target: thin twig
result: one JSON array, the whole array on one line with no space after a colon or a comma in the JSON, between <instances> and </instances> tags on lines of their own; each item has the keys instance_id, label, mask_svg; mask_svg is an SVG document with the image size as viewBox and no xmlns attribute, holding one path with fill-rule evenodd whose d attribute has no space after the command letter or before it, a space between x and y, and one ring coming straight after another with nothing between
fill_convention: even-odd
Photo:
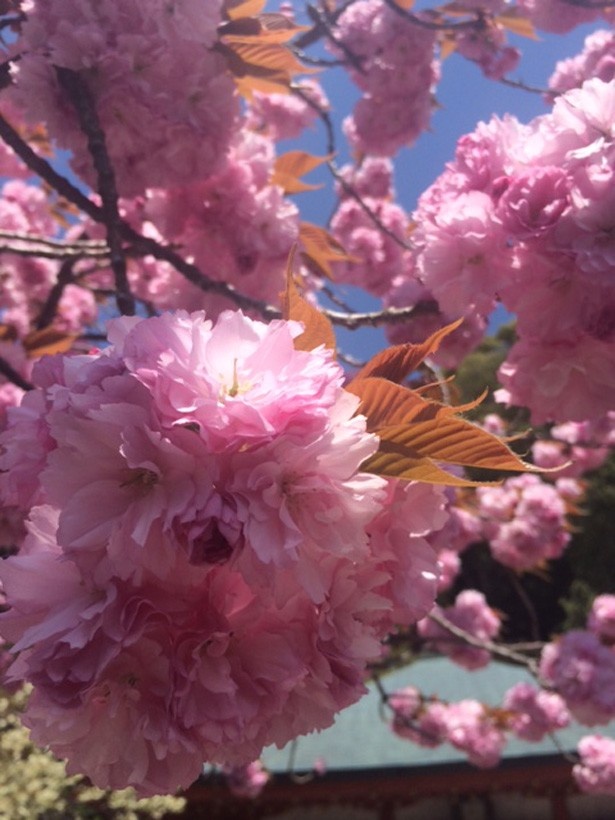
<instances>
[{"instance_id":1,"label":"thin twig","mask_svg":"<svg viewBox=\"0 0 615 820\"><path fill-rule=\"evenodd\" d=\"M438 311L437 302L421 302L419 305L401 308L388 308L378 311L348 314L322 308L321 312L325 314L333 324L339 325L351 330L366 326L376 327L384 325L399 323L407 321L421 315Z\"/></svg>"},{"instance_id":2,"label":"thin twig","mask_svg":"<svg viewBox=\"0 0 615 820\"><path fill-rule=\"evenodd\" d=\"M445 617L436 611L431 611L428 616L432 620L451 634L463 642L471 646L488 651L493 655L503 659L510 663L528 668L532 675L538 678L539 674L538 666L535 660L504 645L498 644L491 641L477 638L464 630L456 626Z\"/></svg>"},{"instance_id":3,"label":"thin twig","mask_svg":"<svg viewBox=\"0 0 615 820\"><path fill-rule=\"evenodd\" d=\"M105 243L68 243L56 242L32 235L20 235L10 232L0 230L0 252L14 254L20 256L53 259L64 259L105 258L109 256L109 249ZM6 242L1 240L6 238Z\"/></svg>"},{"instance_id":4,"label":"thin twig","mask_svg":"<svg viewBox=\"0 0 615 820\"><path fill-rule=\"evenodd\" d=\"M528 85L522 81L504 77L500 77L499 82L504 85L513 88L542 96L549 95L558 95L558 93L550 90Z\"/></svg>"},{"instance_id":5,"label":"thin twig","mask_svg":"<svg viewBox=\"0 0 615 820\"><path fill-rule=\"evenodd\" d=\"M529 618L531 635L534 642L540 640L540 627L536 611L531 600L524 589L517 576L511 569L508 569L508 576L514 589L518 596Z\"/></svg>"},{"instance_id":6,"label":"thin twig","mask_svg":"<svg viewBox=\"0 0 615 820\"><path fill-rule=\"evenodd\" d=\"M275 307L242 294L229 284L210 279L195 265L187 261L170 247L161 244L155 240L140 234L127 223L121 220L120 225L122 238L132 243L135 251L139 251L143 255L150 255L159 260L168 262L189 281L202 291L209 292L225 297L242 309L257 311L266 319L281 318L281 311ZM30 169L44 180L66 199L70 201L97 223L105 224L105 215L102 209L86 196L67 179L56 171L47 161L36 154L13 127L0 114L0 135Z\"/></svg>"},{"instance_id":7,"label":"thin twig","mask_svg":"<svg viewBox=\"0 0 615 820\"><path fill-rule=\"evenodd\" d=\"M474 17L470 20L465 20L457 22L437 22L415 14L401 7L393 0L384 0L385 4L393 11L411 24L430 30L437 31L455 31L480 28L484 27L484 13L478 11Z\"/></svg>"}]
</instances>

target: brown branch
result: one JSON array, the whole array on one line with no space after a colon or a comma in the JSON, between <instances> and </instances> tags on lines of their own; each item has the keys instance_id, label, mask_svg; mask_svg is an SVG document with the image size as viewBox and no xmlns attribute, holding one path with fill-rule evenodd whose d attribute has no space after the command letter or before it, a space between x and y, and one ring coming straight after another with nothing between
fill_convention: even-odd
<instances>
[{"instance_id":1,"label":"brown branch","mask_svg":"<svg viewBox=\"0 0 615 820\"><path fill-rule=\"evenodd\" d=\"M478 10L475 16L470 20L465 20L458 22L437 22L434 20L428 20L426 17L417 15L401 7L393 0L384 0L385 5L408 22L419 27L434 31L455 31L480 28L484 27L484 12Z\"/></svg>"},{"instance_id":2,"label":"brown branch","mask_svg":"<svg viewBox=\"0 0 615 820\"><path fill-rule=\"evenodd\" d=\"M439 310L437 303L425 301L411 307L395 308L388 308L378 311L348 314L321 308L322 313L326 315L332 323L352 330L366 326L374 327L405 322L424 314L438 312Z\"/></svg>"},{"instance_id":3,"label":"brown branch","mask_svg":"<svg viewBox=\"0 0 615 820\"><path fill-rule=\"evenodd\" d=\"M125 315L135 315L135 300L130 290L127 274L127 266L122 243L122 222L119 212L117 187L113 168L108 154L105 135L100 123L91 91L86 81L80 73L71 69L56 66L55 71L60 85L67 94L75 108L82 129L87 138L89 151L98 177L98 191L100 195L110 254L110 265L114 275L118 310Z\"/></svg>"},{"instance_id":4,"label":"brown branch","mask_svg":"<svg viewBox=\"0 0 615 820\"><path fill-rule=\"evenodd\" d=\"M8 380L24 391L28 391L34 389L34 385L22 376L2 357L0 357L0 374L4 376Z\"/></svg>"},{"instance_id":5,"label":"brown branch","mask_svg":"<svg viewBox=\"0 0 615 820\"><path fill-rule=\"evenodd\" d=\"M0 230L0 252L9 253L24 256L58 259L104 258L109 255L109 249L104 241L87 241L79 240L67 243L37 235L17 232Z\"/></svg>"},{"instance_id":6,"label":"brown branch","mask_svg":"<svg viewBox=\"0 0 615 820\"><path fill-rule=\"evenodd\" d=\"M41 330L51 324L56 315L60 300L61 300L65 287L73 281L73 268L76 260L72 259L66 259L59 268L57 279L51 290L35 324L37 330Z\"/></svg>"},{"instance_id":7,"label":"brown branch","mask_svg":"<svg viewBox=\"0 0 615 820\"><path fill-rule=\"evenodd\" d=\"M493 656L498 657L512 664L526 667L534 677L539 678L539 674L538 665L534 659L511 648L491 641L477 638L464 630L458 627L451 622L444 616L433 610L429 613L428 617L452 635L468 645L490 652Z\"/></svg>"},{"instance_id":8,"label":"brown branch","mask_svg":"<svg viewBox=\"0 0 615 820\"><path fill-rule=\"evenodd\" d=\"M169 246L162 245L155 240L141 235L126 222L120 221L121 237L132 243L135 251L169 263L190 282L204 292L211 292L224 297L241 308L258 312L265 318L281 318L281 311L275 307L242 294L229 284L210 279L195 265L188 262ZM73 203L95 222L105 225L105 216L103 210L85 195L67 179L56 171L47 161L36 154L13 127L0 114L0 136L26 164L29 168L65 198Z\"/></svg>"}]
</instances>

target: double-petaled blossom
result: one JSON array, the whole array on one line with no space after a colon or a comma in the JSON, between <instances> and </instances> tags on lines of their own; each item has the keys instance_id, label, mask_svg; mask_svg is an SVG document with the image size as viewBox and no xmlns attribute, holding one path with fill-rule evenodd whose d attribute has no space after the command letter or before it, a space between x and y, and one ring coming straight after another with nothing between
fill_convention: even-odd
<instances>
[{"instance_id":1,"label":"double-petaled blossom","mask_svg":"<svg viewBox=\"0 0 615 820\"><path fill-rule=\"evenodd\" d=\"M401 486L360 470L379 444L357 412L358 399L343 389L343 372L323 346L310 351L294 349L299 323L279 321L266 325L234 312L223 312L215 326L201 314L180 313L143 320L126 318L111 323L111 346L98 354L48 358L37 364L33 378L41 387L11 411L2 441L3 499L29 512L28 534L19 554L3 562L1 577L10 609L0 620L1 633L18 655L8 676L35 685L25 719L34 739L68 760L69 771L85 771L95 783L115 788L131 784L142 793L162 792L189 785L198 775L203 760L229 767L247 766L265 747L329 725L337 712L363 695L366 663L382 652L382 640L398 623L410 623L428 612L435 595L438 559L424 536L446 518L440 490L411 483ZM20 460L17 452L25 436L37 441L29 459Z\"/></svg>"}]
</instances>

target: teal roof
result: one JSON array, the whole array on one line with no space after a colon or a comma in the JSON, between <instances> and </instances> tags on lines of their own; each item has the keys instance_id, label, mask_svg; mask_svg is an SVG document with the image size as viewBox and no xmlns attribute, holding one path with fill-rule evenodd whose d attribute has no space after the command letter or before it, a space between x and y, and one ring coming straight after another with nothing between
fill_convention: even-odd
<instances>
[{"instance_id":1,"label":"teal roof","mask_svg":"<svg viewBox=\"0 0 615 820\"><path fill-rule=\"evenodd\" d=\"M324 758L328 771L355 769L410 767L467 761L466 756L448 744L432 749L426 749L396 736L389 730L376 688L370 683L369 693L357 703L340 713L332 727L303 737L281 750L270 747L263 753L263 762L271 771L312 771L316 758ZM389 693L409 685L416 686L425 696L434 695L450 702L471 698L492 706L500 706L505 691L520 681L533 682L532 678L523 668L495 662L480 670L469 672L441 657L421 660L412 665L382 677L383 688ZM613 736L613 726L591 728L575 726L557 733L558 745L550 737L539 743L526 743L511 737L504 751L504 759L538 755L551 755L563 750L573 752L579 739L586 734L598 733Z\"/></svg>"}]
</instances>

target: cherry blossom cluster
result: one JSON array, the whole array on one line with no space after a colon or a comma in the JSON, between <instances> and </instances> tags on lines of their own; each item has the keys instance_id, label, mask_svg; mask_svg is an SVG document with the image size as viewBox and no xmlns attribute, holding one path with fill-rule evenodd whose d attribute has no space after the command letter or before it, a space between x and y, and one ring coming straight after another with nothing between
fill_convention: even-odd
<instances>
[{"instance_id":1,"label":"cherry blossom cluster","mask_svg":"<svg viewBox=\"0 0 615 820\"><path fill-rule=\"evenodd\" d=\"M437 577L437 556L423 536L446 521L442 492L428 485L401 484L361 472L361 464L379 445L356 412L358 399L343 389L343 372L323 346L308 352L294 349L293 340L303 329L295 322L274 321L269 326L228 310L213 324L200 313L112 321L109 347L99 354L48 357L36 364L33 377L39 389L27 394L19 408L11 408L2 441L0 493L3 502L29 510L27 535L19 553L3 561L0 575L10 610L0 617L1 633L18 654L8 676L11 681L29 680L34 688L25 718L35 741L68 758L69 771L85 771L95 783L116 789L131 784L142 794L171 791L196 779L204 760L231 767L248 765L271 742L281 746L293 737L331 724L335 713L363 695L366 663L380 656L382 639L399 623L410 623L425 615L434 601Z\"/></svg>"},{"instance_id":2,"label":"cherry blossom cluster","mask_svg":"<svg viewBox=\"0 0 615 820\"><path fill-rule=\"evenodd\" d=\"M615 100L615 83L593 79L557 98L552 111L525 126L510 117L479 124L475 132L460 139L455 159L421 198L415 216L416 276L432 293L445 313L458 316L461 304L466 306L465 315L484 317L490 313L498 299L517 316L517 341L499 372L502 389L496 394L501 401L529 406L534 422L596 419L604 416L615 403L615 307L612 283L612 220L613 130L611 113Z\"/></svg>"},{"instance_id":3,"label":"cherry blossom cluster","mask_svg":"<svg viewBox=\"0 0 615 820\"><path fill-rule=\"evenodd\" d=\"M561 490L565 478L578 478L587 472L598 468L606 459L615 441L615 414L612 410L603 418L593 422L568 422L556 425L550 431L550 438L537 440L532 446L532 455L535 465L545 469L558 468L556 486Z\"/></svg>"},{"instance_id":4,"label":"cherry blossom cluster","mask_svg":"<svg viewBox=\"0 0 615 820\"><path fill-rule=\"evenodd\" d=\"M297 83L293 94L254 92L250 99L245 123L245 127L258 133L265 134L275 141L297 138L306 129L314 124L320 112L329 111L329 102L323 89L315 79L305 79Z\"/></svg>"},{"instance_id":5,"label":"cherry blossom cluster","mask_svg":"<svg viewBox=\"0 0 615 820\"><path fill-rule=\"evenodd\" d=\"M547 560L558 558L564 551L570 539L566 526L566 504L556 487L533 475L524 475L506 480L500 487L479 487L476 492L479 514L483 523L483 534L495 559L502 564L518 571L527 571Z\"/></svg>"},{"instance_id":6,"label":"cherry blossom cluster","mask_svg":"<svg viewBox=\"0 0 615 820\"><path fill-rule=\"evenodd\" d=\"M51 260L8 253L3 253L2 260L0 303L3 323L12 327L19 336L25 336L38 316L57 278L58 263ZM50 213L47 194L38 186L19 179L11 179L4 184L0 192L0 224L5 232L24 235L30 233L51 239L59 235L59 226ZM97 310L92 293L70 283L63 291L54 324L58 328L72 333L77 332L96 318Z\"/></svg>"},{"instance_id":7,"label":"cherry blossom cluster","mask_svg":"<svg viewBox=\"0 0 615 820\"><path fill-rule=\"evenodd\" d=\"M331 221L331 233L342 245L349 257L349 261L335 264L336 281L352 284L363 288L376 296L382 296L390 287L391 280L407 271L407 266L412 264L411 254L404 247L404 239L407 233L408 218L406 213L393 199L392 161L381 157L367 157L359 167L345 166L341 171L341 176L348 189L342 184L338 185L339 204Z\"/></svg>"},{"instance_id":8,"label":"cherry blossom cluster","mask_svg":"<svg viewBox=\"0 0 615 820\"><path fill-rule=\"evenodd\" d=\"M584 42L583 52L575 56L558 62L548 82L549 88L552 92L562 93L572 89L581 87L584 82L593 77L597 78L605 82L609 82L615 79L615 33L610 30L599 30L587 36Z\"/></svg>"},{"instance_id":9,"label":"cherry blossom cluster","mask_svg":"<svg viewBox=\"0 0 615 820\"><path fill-rule=\"evenodd\" d=\"M541 676L564 700L572 715L581 723L588 726L604 725L615 717L615 652L613 637L615 633L613 626L615 622L615 595L602 595L595 599L588 621L587 630L573 630L545 646L542 652L540 667Z\"/></svg>"},{"instance_id":10,"label":"cherry blossom cluster","mask_svg":"<svg viewBox=\"0 0 615 820\"><path fill-rule=\"evenodd\" d=\"M453 605L442 609L437 604L433 609L433 613L443 616L449 623L480 641L489 641L497 636L500 628L501 619L497 613L489 607L484 595L476 590L468 589L459 593ZM448 656L451 660L471 671L485 666L491 661L491 654L488 649L471 645L462 638L458 637L429 617L418 622L418 633L426 642L427 648Z\"/></svg>"},{"instance_id":11,"label":"cherry blossom cluster","mask_svg":"<svg viewBox=\"0 0 615 820\"><path fill-rule=\"evenodd\" d=\"M447 742L467 755L471 763L482 768L489 768L498 764L506 741L504 726L496 710L492 710L477 701L469 699L450 704L436 699L424 699L416 689L409 687L392 694L387 700L394 713L391 728L397 735L425 747L433 748Z\"/></svg>"},{"instance_id":12,"label":"cherry blossom cluster","mask_svg":"<svg viewBox=\"0 0 615 820\"><path fill-rule=\"evenodd\" d=\"M509 734L530 742L540 742L545 736L569 725L570 717L563 699L558 695L524 682L514 685L505 695L502 707L491 707L472 699L449 703L433 697L425 697L412 686L394 692L386 700L393 713L391 728L396 735L425 747L434 748L446 742L467 755L470 762L482 768L495 767L499 762Z\"/></svg>"},{"instance_id":13,"label":"cherry blossom cluster","mask_svg":"<svg viewBox=\"0 0 615 820\"><path fill-rule=\"evenodd\" d=\"M360 0L348 6L337 22L335 43L344 49L343 53L353 55L349 74L363 94L353 112L344 122L345 135L353 149L360 153L388 156L395 154L402 146L412 143L428 127L433 105L433 90L439 78L439 64L434 55L436 44L435 34L403 20L381 0Z\"/></svg>"},{"instance_id":14,"label":"cherry blossom cluster","mask_svg":"<svg viewBox=\"0 0 615 820\"><path fill-rule=\"evenodd\" d=\"M142 196L122 201L122 213L128 223L151 239L175 244L210 280L227 282L242 294L269 303L277 303L284 286L284 276L289 254L299 237L299 213L296 205L287 198L279 186L270 184L275 158L274 144L269 137L245 129L234 137L222 170L192 184L166 189L150 189ZM204 290L189 281L168 263L146 257L128 262L128 277L135 293L139 298L161 310L178 309L205 309L211 317L230 307L229 301ZM88 279L109 287L113 285L109 274ZM95 236L102 235L100 226L90 226L89 233Z\"/></svg>"},{"instance_id":15,"label":"cherry blossom cluster","mask_svg":"<svg viewBox=\"0 0 615 820\"><path fill-rule=\"evenodd\" d=\"M91 183L95 180L91 156L73 104L62 87L57 69L68 69L85 75L96 106L121 193L132 196L143 192L144 188L182 184L211 173L222 165L229 142L238 122L238 99L224 57L213 49L223 12L223 0L213 0L204 5L200 0L175 0L169 4L158 0L146 4L133 0L120 3L73 0L28 0L23 4L26 17L19 37L12 45L14 87L11 93L33 122L43 121L59 146L71 150L73 167L79 176Z\"/></svg>"},{"instance_id":16,"label":"cherry blossom cluster","mask_svg":"<svg viewBox=\"0 0 615 820\"><path fill-rule=\"evenodd\" d=\"M517 0L517 6L523 15L527 17L538 29L559 34L570 31L580 25L594 21L602 17L612 20L613 12L607 4L601 9L598 4L569 2L568 0Z\"/></svg>"}]
</instances>

